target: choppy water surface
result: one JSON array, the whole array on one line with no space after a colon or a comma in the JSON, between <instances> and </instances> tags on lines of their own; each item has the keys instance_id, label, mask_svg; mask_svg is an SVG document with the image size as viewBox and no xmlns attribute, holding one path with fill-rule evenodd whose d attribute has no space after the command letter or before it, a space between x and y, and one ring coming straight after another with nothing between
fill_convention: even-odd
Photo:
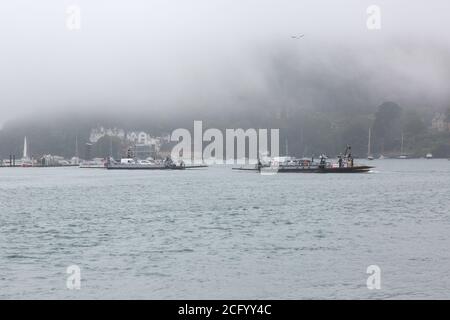
<instances>
[{"instance_id":1,"label":"choppy water surface","mask_svg":"<svg viewBox=\"0 0 450 320\"><path fill-rule=\"evenodd\" d=\"M214 167L203 170L165 171L113 171L71 168L0 168L0 298L161 298L299 299L307 298L450 298L450 160L375 160L376 172L367 174L283 174L264 176L251 172L237 172L225 167ZM81 290L66 289L66 268L73 263L81 268ZM381 268L381 290L368 290L366 286L366 267L374 264Z\"/></svg>"}]
</instances>

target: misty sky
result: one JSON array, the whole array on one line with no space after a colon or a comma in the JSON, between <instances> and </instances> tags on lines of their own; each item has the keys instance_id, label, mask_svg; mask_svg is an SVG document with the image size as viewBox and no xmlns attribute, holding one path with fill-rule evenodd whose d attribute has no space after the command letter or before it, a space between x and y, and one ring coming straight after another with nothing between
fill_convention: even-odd
<instances>
[{"instance_id":1,"label":"misty sky","mask_svg":"<svg viewBox=\"0 0 450 320\"><path fill-rule=\"evenodd\" d=\"M341 1L259 0L88 0L81 1L40 0L1 1L0 9L0 125L7 120L44 110L92 112L106 110L143 111L167 113L200 106L213 110L221 107L223 100L233 102L239 95L276 103L301 91L301 103L314 107L314 96L325 94L340 83L364 85L368 102L378 104L385 100L408 102L413 100L439 107L450 101L450 19L450 4L448 0L417 1L389 0L382 1L346 0ZM366 8L373 3L381 7L381 30L371 31L366 28ZM81 10L81 30L71 30L66 27L68 5L78 5ZM300 34L306 35L299 40L290 37Z\"/></svg>"}]
</instances>

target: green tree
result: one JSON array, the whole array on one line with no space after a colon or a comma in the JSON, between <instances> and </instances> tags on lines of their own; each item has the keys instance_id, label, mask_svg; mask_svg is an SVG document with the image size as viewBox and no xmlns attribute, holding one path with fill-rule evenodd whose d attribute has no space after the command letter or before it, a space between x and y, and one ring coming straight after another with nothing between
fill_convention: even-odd
<instances>
[{"instance_id":1,"label":"green tree","mask_svg":"<svg viewBox=\"0 0 450 320\"><path fill-rule=\"evenodd\" d=\"M426 130L426 126L424 122L418 113L414 111L410 111L410 112L405 113L403 121L403 131L406 135L411 136L417 136L423 134Z\"/></svg>"}]
</instances>

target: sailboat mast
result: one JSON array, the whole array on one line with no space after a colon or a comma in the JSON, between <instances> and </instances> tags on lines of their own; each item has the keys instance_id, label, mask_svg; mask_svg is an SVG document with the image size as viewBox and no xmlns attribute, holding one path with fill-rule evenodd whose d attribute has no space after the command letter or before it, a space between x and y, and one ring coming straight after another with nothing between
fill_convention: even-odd
<instances>
[{"instance_id":1,"label":"sailboat mast","mask_svg":"<svg viewBox=\"0 0 450 320\"><path fill-rule=\"evenodd\" d=\"M79 157L78 144L78 138L76 135L75 148L75 157L77 158Z\"/></svg>"},{"instance_id":2,"label":"sailboat mast","mask_svg":"<svg viewBox=\"0 0 450 320\"><path fill-rule=\"evenodd\" d=\"M24 140L23 156L23 159L27 159L28 157L28 149L27 138L25 135Z\"/></svg>"},{"instance_id":3,"label":"sailboat mast","mask_svg":"<svg viewBox=\"0 0 450 320\"><path fill-rule=\"evenodd\" d=\"M368 156L372 155L371 154L371 129L369 126L369 130L368 145Z\"/></svg>"},{"instance_id":4,"label":"sailboat mast","mask_svg":"<svg viewBox=\"0 0 450 320\"><path fill-rule=\"evenodd\" d=\"M112 156L113 152L113 145L112 136L110 136L110 153L109 157L112 158L113 154Z\"/></svg>"},{"instance_id":5,"label":"sailboat mast","mask_svg":"<svg viewBox=\"0 0 450 320\"><path fill-rule=\"evenodd\" d=\"M285 141L285 148L286 156L290 155L289 154L288 145L288 140L286 136Z\"/></svg>"},{"instance_id":6,"label":"sailboat mast","mask_svg":"<svg viewBox=\"0 0 450 320\"><path fill-rule=\"evenodd\" d=\"M404 149L404 135L402 131L401 138L401 155L405 154L404 153L403 151Z\"/></svg>"}]
</instances>

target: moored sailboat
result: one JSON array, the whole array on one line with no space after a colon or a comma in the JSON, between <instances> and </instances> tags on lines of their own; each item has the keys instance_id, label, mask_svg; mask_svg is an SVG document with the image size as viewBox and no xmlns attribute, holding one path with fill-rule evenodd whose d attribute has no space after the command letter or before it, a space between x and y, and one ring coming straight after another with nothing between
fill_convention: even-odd
<instances>
[{"instance_id":1,"label":"moored sailboat","mask_svg":"<svg viewBox=\"0 0 450 320\"><path fill-rule=\"evenodd\" d=\"M367 156L368 160L374 160L374 158L371 151L371 129L369 126L368 146L368 151Z\"/></svg>"},{"instance_id":2,"label":"moored sailboat","mask_svg":"<svg viewBox=\"0 0 450 320\"><path fill-rule=\"evenodd\" d=\"M408 155L404 153L404 135L402 131L401 138L401 149L400 156L397 158L402 159L408 159Z\"/></svg>"}]
</instances>

